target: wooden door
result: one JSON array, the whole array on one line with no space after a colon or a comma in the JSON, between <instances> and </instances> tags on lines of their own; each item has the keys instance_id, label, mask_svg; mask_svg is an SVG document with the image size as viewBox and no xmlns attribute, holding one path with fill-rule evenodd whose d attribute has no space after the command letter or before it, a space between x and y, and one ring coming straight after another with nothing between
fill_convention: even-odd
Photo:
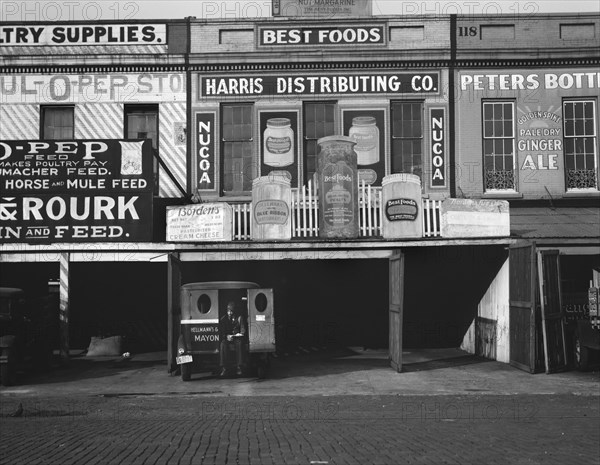
<instances>
[{"instance_id":1,"label":"wooden door","mask_svg":"<svg viewBox=\"0 0 600 465\"><path fill-rule=\"evenodd\" d=\"M177 351L177 343L179 335L179 327L181 311L180 302L181 274L181 264L178 253L171 253L168 257L167 290L168 290L168 343L167 352L168 374L174 371L178 368L175 362L175 358Z\"/></svg>"},{"instance_id":2,"label":"wooden door","mask_svg":"<svg viewBox=\"0 0 600 465\"><path fill-rule=\"evenodd\" d=\"M399 373L402 369L402 342L403 320L403 297L404 275L404 254L400 251L395 251L389 261L389 349L391 366Z\"/></svg>"},{"instance_id":3,"label":"wooden door","mask_svg":"<svg viewBox=\"0 0 600 465\"><path fill-rule=\"evenodd\" d=\"M273 289L247 289L248 315L249 352L275 352L275 335L274 304Z\"/></svg>"},{"instance_id":4,"label":"wooden door","mask_svg":"<svg viewBox=\"0 0 600 465\"><path fill-rule=\"evenodd\" d=\"M545 364L546 372L550 373L565 370L567 366L567 359L564 324L561 297L560 274L560 256L558 250L538 251L538 261L539 290L541 309Z\"/></svg>"},{"instance_id":5,"label":"wooden door","mask_svg":"<svg viewBox=\"0 0 600 465\"><path fill-rule=\"evenodd\" d=\"M510 353L510 364L516 367L532 373L536 372L536 320L535 315L536 311L536 248L534 243L523 241L511 246L509 250L509 323Z\"/></svg>"}]
</instances>

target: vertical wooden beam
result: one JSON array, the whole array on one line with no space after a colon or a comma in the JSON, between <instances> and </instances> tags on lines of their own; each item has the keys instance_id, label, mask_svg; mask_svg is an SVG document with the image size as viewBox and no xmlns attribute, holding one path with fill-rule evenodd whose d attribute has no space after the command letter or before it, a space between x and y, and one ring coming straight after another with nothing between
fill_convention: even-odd
<instances>
[{"instance_id":1,"label":"vertical wooden beam","mask_svg":"<svg viewBox=\"0 0 600 465\"><path fill-rule=\"evenodd\" d=\"M168 334L167 363L168 373L174 372L177 368L175 360L179 330L179 321L181 313L180 304L181 271L179 253L171 253L168 257L168 273L167 277L168 297Z\"/></svg>"},{"instance_id":2,"label":"vertical wooden beam","mask_svg":"<svg viewBox=\"0 0 600 465\"><path fill-rule=\"evenodd\" d=\"M60 357L62 362L68 363L69 359L69 316L70 312L69 291L69 267L70 253L61 253L59 261L60 270L59 279L59 316L60 338Z\"/></svg>"}]
</instances>

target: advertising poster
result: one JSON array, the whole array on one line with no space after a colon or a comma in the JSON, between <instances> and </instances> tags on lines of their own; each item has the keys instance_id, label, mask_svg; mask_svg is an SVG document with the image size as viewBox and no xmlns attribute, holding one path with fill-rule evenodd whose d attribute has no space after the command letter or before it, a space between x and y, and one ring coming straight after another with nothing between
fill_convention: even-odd
<instances>
[{"instance_id":1,"label":"advertising poster","mask_svg":"<svg viewBox=\"0 0 600 465\"><path fill-rule=\"evenodd\" d=\"M366 110L342 110L343 128L344 135L349 136L357 142L354 148L357 155L358 173L359 183L364 180L366 184L374 186L381 186L381 181L385 174L385 110Z\"/></svg>"},{"instance_id":2,"label":"advertising poster","mask_svg":"<svg viewBox=\"0 0 600 465\"><path fill-rule=\"evenodd\" d=\"M115 242L152 241L152 211L153 189L152 145L150 140L114 140L38 141L0 141L0 242L6 243L17 242L40 243L57 242Z\"/></svg>"},{"instance_id":3,"label":"advertising poster","mask_svg":"<svg viewBox=\"0 0 600 465\"><path fill-rule=\"evenodd\" d=\"M182 206L173 206L167 207L167 225L166 240L169 242L199 242L232 241L232 208L229 204L222 202L218 203L210 203L194 204Z\"/></svg>"},{"instance_id":4,"label":"advertising poster","mask_svg":"<svg viewBox=\"0 0 600 465\"><path fill-rule=\"evenodd\" d=\"M267 176L271 171L276 171L289 173L289 178L291 181L291 187L297 187L298 183L299 158L298 141L298 111L265 111L260 113L260 133L261 137L260 144L261 155L260 160L261 165L260 170L262 176Z\"/></svg>"}]
</instances>

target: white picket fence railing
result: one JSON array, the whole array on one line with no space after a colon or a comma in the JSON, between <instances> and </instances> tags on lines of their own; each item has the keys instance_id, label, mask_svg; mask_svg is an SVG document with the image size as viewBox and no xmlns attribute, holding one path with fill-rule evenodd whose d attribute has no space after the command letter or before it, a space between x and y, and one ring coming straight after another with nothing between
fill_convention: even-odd
<instances>
[{"instance_id":1,"label":"white picket fence railing","mask_svg":"<svg viewBox=\"0 0 600 465\"><path fill-rule=\"evenodd\" d=\"M315 238L319 236L318 223L318 197L314 182L311 180L307 186L292 190L292 239ZM382 189L378 187L372 187L363 182L359 187L359 238L373 238L382 237L383 214L382 201ZM251 226L251 203L238 203L232 204L233 210L233 241L244 241L251 240L252 235ZM441 201L437 200L423 199L422 204L423 237L440 237Z\"/></svg>"}]
</instances>

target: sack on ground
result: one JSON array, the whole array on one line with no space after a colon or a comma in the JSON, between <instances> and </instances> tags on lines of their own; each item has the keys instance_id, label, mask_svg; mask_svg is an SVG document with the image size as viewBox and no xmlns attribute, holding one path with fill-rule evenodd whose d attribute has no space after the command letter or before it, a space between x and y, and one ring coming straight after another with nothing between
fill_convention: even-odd
<instances>
[{"instance_id":1,"label":"sack on ground","mask_svg":"<svg viewBox=\"0 0 600 465\"><path fill-rule=\"evenodd\" d=\"M122 336L113 336L111 337L102 338L100 337L92 337L88 349L86 356L116 356L121 355Z\"/></svg>"}]
</instances>

